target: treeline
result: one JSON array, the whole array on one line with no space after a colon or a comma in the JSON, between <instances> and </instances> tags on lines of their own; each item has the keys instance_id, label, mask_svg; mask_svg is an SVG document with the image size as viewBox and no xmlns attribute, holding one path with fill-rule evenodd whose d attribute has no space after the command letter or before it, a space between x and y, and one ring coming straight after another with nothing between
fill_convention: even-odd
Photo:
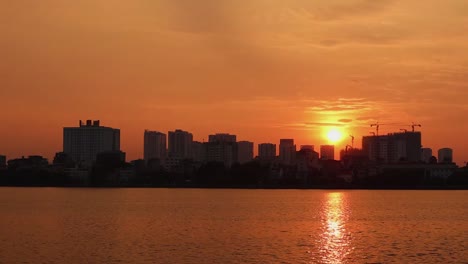
<instances>
[{"instance_id":1,"label":"treeline","mask_svg":"<svg viewBox=\"0 0 468 264\"><path fill-rule=\"evenodd\" d=\"M430 189L434 188L451 189L468 189L468 169L460 169L454 174L447 178L430 178L421 170L402 169L386 171L375 176L367 177L360 177L357 171L352 172L352 179L342 178L338 170L325 166L320 169L310 168L306 171L301 171L295 166L284 166L273 168L269 165L255 161L243 164L235 164L230 168L226 168L223 163L212 162L196 167L192 163L188 162L174 171L169 171L160 166L151 167L141 166L140 167L124 163L120 164L102 164L96 165L81 178L71 176L70 171L60 167L34 168L16 168L0 171L0 186L35 186L70 187L78 186L85 187L139 187L224 188L317 188L374 189Z\"/></svg>"}]
</instances>

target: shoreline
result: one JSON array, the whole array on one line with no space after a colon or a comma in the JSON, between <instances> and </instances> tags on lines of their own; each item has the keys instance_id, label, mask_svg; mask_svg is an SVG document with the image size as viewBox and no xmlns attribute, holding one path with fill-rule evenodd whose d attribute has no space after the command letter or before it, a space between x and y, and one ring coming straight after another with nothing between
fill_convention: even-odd
<instances>
[{"instance_id":1,"label":"shoreline","mask_svg":"<svg viewBox=\"0 0 468 264\"><path fill-rule=\"evenodd\" d=\"M459 191L468 190L468 186L430 186L408 187L383 187L379 186L374 187L356 186L312 186L308 187L294 186L285 186L281 187L275 186L251 187L247 186L153 186L139 185L117 186L106 185L100 186L67 185L62 186L44 185L0 185L0 188L58 188L71 189L75 188L84 189L219 189L248 190L341 190L345 191L350 190L404 190L412 191L410 190L419 191L417 190L426 191L424 190Z\"/></svg>"}]
</instances>

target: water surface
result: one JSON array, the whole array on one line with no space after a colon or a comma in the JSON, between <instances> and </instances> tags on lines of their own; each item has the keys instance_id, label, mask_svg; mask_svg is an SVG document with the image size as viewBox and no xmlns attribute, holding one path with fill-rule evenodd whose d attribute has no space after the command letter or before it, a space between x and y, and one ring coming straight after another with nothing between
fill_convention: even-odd
<instances>
[{"instance_id":1,"label":"water surface","mask_svg":"<svg viewBox=\"0 0 468 264\"><path fill-rule=\"evenodd\" d=\"M468 191L349 191L295 190L163 189L100 189L46 188L0 188L0 263L468 263Z\"/></svg>"}]
</instances>

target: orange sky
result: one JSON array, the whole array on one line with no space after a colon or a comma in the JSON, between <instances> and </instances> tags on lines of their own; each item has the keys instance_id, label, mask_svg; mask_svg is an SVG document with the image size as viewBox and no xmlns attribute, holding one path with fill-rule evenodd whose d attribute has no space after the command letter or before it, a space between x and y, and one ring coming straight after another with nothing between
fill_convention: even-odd
<instances>
[{"instance_id":1,"label":"orange sky","mask_svg":"<svg viewBox=\"0 0 468 264\"><path fill-rule=\"evenodd\" d=\"M122 147L130 160L142 157L143 129L166 131L179 128L193 132L196 140L206 139L209 133L228 132L237 134L239 140L279 143L280 138L295 138L298 144L326 144L323 131L331 126L340 127L344 133L356 135L356 145L360 145L360 138L371 131L369 124L377 121L394 125L381 125L381 133L394 132L413 122L422 123L423 145L431 148L452 147L457 163L468 161L468 103L468 6L465 0L380 0L287 0L79 0L0 0L0 148L0 152L11 158L32 154L44 155L50 158L62 148L62 126L76 126L79 119L100 119L104 125L120 128ZM350 143L348 137L340 146Z\"/></svg>"}]
</instances>

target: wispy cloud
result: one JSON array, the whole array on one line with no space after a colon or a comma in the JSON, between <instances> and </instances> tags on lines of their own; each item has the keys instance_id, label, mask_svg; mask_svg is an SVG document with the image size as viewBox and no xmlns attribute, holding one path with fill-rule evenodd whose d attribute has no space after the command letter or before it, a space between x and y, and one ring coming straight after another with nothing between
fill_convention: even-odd
<instances>
[{"instance_id":1,"label":"wispy cloud","mask_svg":"<svg viewBox=\"0 0 468 264\"><path fill-rule=\"evenodd\" d=\"M310 130L313 131L322 129L320 128L335 127L344 127L345 125L341 123L337 123L317 122L308 122L306 123L288 123L275 125L274 127L279 128L283 128L297 130Z\"/></svg>"},{"instance_id":2,"label":"wispy cloud","mask_svg":"<svg viewBox=\"0 0 468 264\"><path fill-rule=\"evenodd\" d=\"M306 125L304 126L313 127L331 127L340 126L344 126L344 124L340 123L334 123L318 122L309 122L304 124Z\"/></svg>"},{"instance_id":3,"label":"wispy cloud","mask_svg":"<svg viewBox=\"0 0 468 264\"><path fill-rule=\"evenodd\" d=\"M358 112L363 111L371 110L374 106L372 102L367 100L363 98L340 98L336 100L321 100L315 101L313 106L308 107L306 112L323 114L323 115L328 114L335 114L339 113L344 114L349 114Z\"/></svg>"}]
</instances>

